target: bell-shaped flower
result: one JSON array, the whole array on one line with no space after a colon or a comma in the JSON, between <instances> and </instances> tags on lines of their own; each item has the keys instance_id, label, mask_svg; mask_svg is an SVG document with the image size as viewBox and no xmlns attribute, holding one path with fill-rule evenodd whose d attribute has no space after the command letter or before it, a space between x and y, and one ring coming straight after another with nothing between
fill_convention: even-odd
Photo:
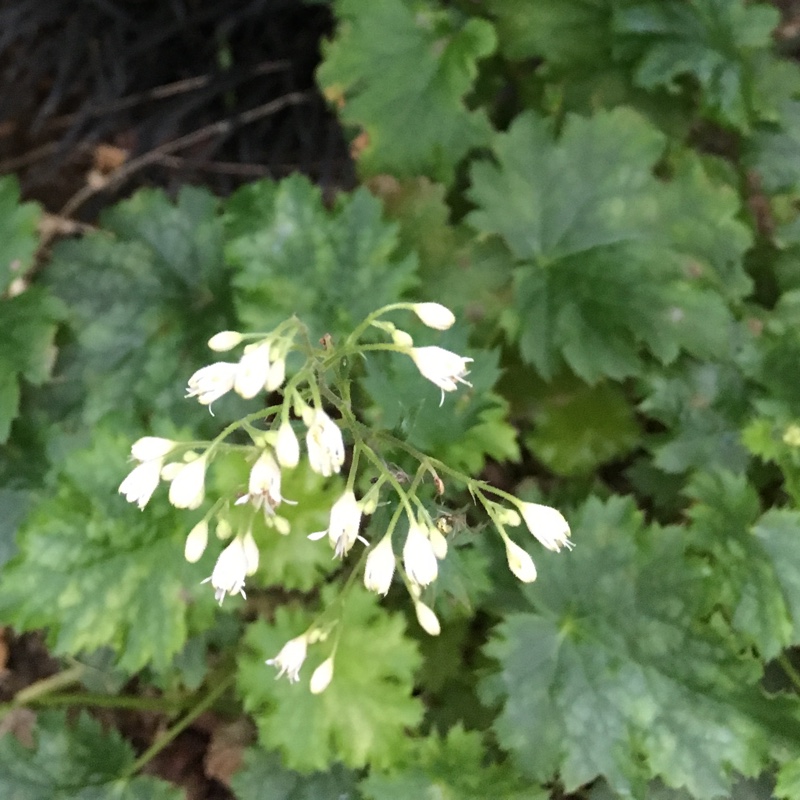
<instances>
[{"instance_id":1,"label":"bell-shaped flower","mask_svg":"<svg viewBox=\"0 0 800 800\"><path fill-rule=\"evenodd\" d=\"M305 634L288 641L274 658L266 660L267 665L277 667L279 671L276 677L276 679L286 674L289 682L297 682L299 679L299 672L306 657L308 640Z\"/></svg>"},{"instance_id":2,"label":"bell-shaped flower","mask_svg":"<svg viewBox=\"0 0 800 800\"><path fill-rule=\"evenodd\" d=\"M286 420L280 424L275 445L275 451L278 462L283 468L293 468L299 463L300 451L300 447L298 439L291 424Z\"/></svg>"},{"instance_id":3,"label":"bell-shaped flower","mask_svg":"<svg viewBox=\"0 0 800 800\"><path fill-rule=\"evenodd\" d=\"M140 509L144 509L159 484L162 465L162 459L145 461L134 468L121 483L118 491L123 494L128 502L137 503Z\"/></svg>"},{"instance_id":4,"label":"bell-shaped flower","mask_svg":"<svg viewBox=\"0 0 800 800\"><path fill-rule=\"evenodd\" d=\"M306 441L309 463L313 471L324 477L328 477L340 471L345 459L345 452L342 434L339 428L331 418L321 409L317 409L312 413L306 437Z\"/></svg>"},{"instance_id":5,"label":"bell-shaped flower","mask_svg":"<svg viewBox=\"0 0 800 800\"><path fill-rule=\"evenodd\" d=\"M438 574L438 564L433 548L423 528L414 521L409 524L409 531L404 545L403 552L404 567L408 576L411 581L421 587L426 586L435 580Z\"/></svg>"},{"instance_id":6,"label":"bell-shaped flower","mask_svg":"<svg viewBox=\"0 0 800 800\"><path fill-rule=\"evenodd\" d=\"M529 583L535 581L537 576L537 571L532 558L524 549L506 537L505 542L506 552L509 568L516 577L521 581L525 583Z\"/></svg>"},{"instance_id":7,"label":"bell-shaped flower","mask_svg":"<svg viewBox=\"0 0 800 800\"><path fill-rule=\"evenodd\" d=\"M196 397L202 405L209 405L232 389L235 381L238 365L233 363L225 362L216 362L195 372L189 379L186 397Z\"/></svg>"},{"instance_id":8,"label":"bell-shaped flower","mask_svg":"<svg viewBox=\"0 0 800 800\"><path fill-rule=\"evenodd\" d=\"M310 680L309 688L312 694L320 694L328 687L331 682L334 672L334 662L333 655L320 664L314 671Z\"/></svg>"},{"instance_id":9,"label":"bell-shaped flower","mask_svg":"<svg viewBox=\"0 0 800 800\"><path fill-rule=\"evenodd\" d=\"M380 542L371 549L367 556L364 574L364 584L367 589L386 596L390 588L395 568L395 558L390 535L386 535Z\"/></svg>"},{"instance_id":10,"label":"bell-shaped flower","mask_svg":"<svg viewBox=\"0 0 800 800\"><path fill-rule=\"evenodd\" d=\"M209 529L208 521L204 519L197 523L191 530L186 539L184 555L186 560L190 563L196 563L202 556L207 545Z\"/></svg>"},{"instance_id":11,"label":"bell-shaped flower","mask_svg":"<svg viewBox=\"0 0 800 800\"><path fill-rule=\"evenodd\" d=\"M455 316L448 308L441 304L433 302L416 303L412 308L421 321L428 327L439 330L445 330L450 328L455 322Z\"/></svg>"},{"instance_id":12,"label":"bell-shaped flower","mask_svg":"<svg viewBox=\"0 0 800 800\"><path fill-rule=\"evenodd\" d=\"M209 348L217 352L225 352L232 349L242 342L244 337L241 333L234 331L223 331L212 336L208 343Z\"/></svg>"},{"instance_id":13,"label":"bell-shaped flower","mask_svg":"<svg viewBox=\"0 0 800 800\"><path fill-rule=\"evenodd\" d=\"M250 472L248 490L250 499L258 507L266 503L273 509L282 503L281 490L281 472L277 462L269 450L264 450L254 464Z\"/></svg>"},{"instance_id":14,"label":"bell-shaped flower","mask_svg":"<svg viewBox=\"0 0 800 800\"><path fill-rule=\"evenodd\" d=\"M440 634L441 629L439 621L435 613L430 607L417 600L414 604L417 618L420 625L429 635L436 636Z\"/></svg>"},{"instance_id":15,"label":"bell-shaped flower","mask_svg":"<svg viewBox=\"0 0 800 800\"><path fill-rule=\"evenodd\" d=\"M205 495L204 488L204 482L206 467L206 457L202 456L182 466L177 472L171 482L169 493L169 502L177 508L195 509L199 507L203 501Z\"/></svg>"},{"instance_id":16,"label":"bell-shaped flower","mask_svg":"<svg viewBox=\"0 0 800 800\"><path fill-rule=\"evenodd\" d=\"M442 403L446 392L456 391L459 383L471 386L464 378L468 373L467 365L474 359L460 356L453 352L437 346L412 347L408 353L423 376L442 390Z\"/></svg>"},{"instance_id":17,"label":"bell-shaped flower","mask_svg":"<svg viewBox=\"0 0 800 800\"><path fill-rule=\"evenodd\" d=\"M552 551L558 552L564 547L570 549L574 546L570 539L570 527L563 515L556 509L549 506L533 503L520 501L519 506L523 519L531 533L536 537L543 546Z\"/></svg>"},{"instance_id":18,"label":"bell-shaped flower","mask_svg":"<svg viewBox=\"0 0 800 800\"><path fill-rule=\"evenodd\" d=\"M237 536L222 552L218 558L211 576L202 582L205 583L210 581L215 591L215 598L221 605L226 594L246 596L244 591L245 581L249 566L247 555L241 536Z\"/></svg>"},{"instance_id":19,"label":"bell-shaped flower","mask_svg":"<svg viewBox=\"0 0 800 800\"><path fill-rule=\"evenodd\" d=\"M347 490L331 507L329 526L327 530L311 534L309 538L315 540L327 535L335 551L335 557L343 558L349 552L359 535L362 512L359 504L352 490Z\"/></svg>"},{"instance_id":20,"label":"bell-shaped flower","mask_svg":"<svg viewBox=\"0 0 800 800\"><path fill-rule=\"evenodd\" d=\"M241 359L236 369L234 380L234 389L242 398L251 399L264 389L270 369L270 347L267 341L247 346Z\"/></svg>"}]
</instances>

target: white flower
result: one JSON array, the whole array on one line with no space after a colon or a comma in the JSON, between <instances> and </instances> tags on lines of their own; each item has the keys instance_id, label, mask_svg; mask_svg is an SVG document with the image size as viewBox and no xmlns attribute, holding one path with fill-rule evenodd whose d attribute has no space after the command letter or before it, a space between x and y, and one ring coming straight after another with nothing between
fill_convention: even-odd
<instances>
[{"instance_id":1,"label":"white flower","mask_svg":"<svg viewBox=\"0 0 800 800\"><path fill-rule=\"evenodd\" d=\"M348 490L332 505L328 530L310 534L308 538L318 540L327 534L330 541L335 550L335 557L343 558L350 551L358 536L362 513L360 506L351 490Z\"/></svg>"},{"instance_id":2,"label":"white flower","mask_svg":"<svg viewBox=\"0 0 800 800\"><path fill-rule=\"evenodd\" d=\"M276 391L284 382L286 373L286 364L284 358L279 357L274 360L270 366L265 383L265 387L268 392Z\"/></svg>"},{"instance_id":3,"label":"white flower","mask_svg":"<svg viewBox=\"0 0 800 800\"><path fill-rule=\"evenodd\" d=\"M415 303L413 309L421 321L428 327L439 330L445 330L451 327L455 321L455 316L446 306L433 302Z\"/></svg>"},{"instance_id":4,"label":"white flower","mask_svg":"<svg viewBox=\"0 0 800 800\"><path fill-rule=\"evenodd\" d=\"M461 356L438 346L412 347L408 353L415 363L421 374L442 390L442 403L446 392L455 391L460 383L471 386L464 378L468 373L467 364L474 359Z\"/></svg>"},{"instance_id":5,"label":"white flower","mask_svg":"<svg viewBox=\"0 0 800 800\"><path fill-rule=\"evenodd\" d=\"M134 459L140 462L162 459L170 452L174 449L177 443L169 439L158 437L147 436L139 439L131 446L131 454Z\"/></svg>"},{"instance_id":6,"label":"white flower","mask_svg":"<svg viewBox=\"0 0 800 800\"><path fill-rule=\"evenodd\" d=\"M299 679L299 672L306 657L307 651L307 637L305 634L288 641L275 658L269 659L265 662L268 665L277 667L279 670L276 679L285 674L290 682L297 682Z\"/></svg>"},{"instance_id":7,"label":"white flower","mask_svg":"<svg viewBox=\"0 0 800 800\"><path fill-rule=\"evenodd\" d=\"M240 344L244 338L241 333L233 331L223 331L212 336L208 343L209 348L217 352L225 352L230 350Z\"/></svg>"},{"instance_id":8,"label":"white flower","mask_svg":"<svg viewBox=\"0 0 800 800\"><path fill-rule=\"evenodd\" d=\"M215 598L221 605L226 594L234 595L239 594L246 598L244 590L245 580L248 569L248 560L241 536L237 536L222 552L218 558L211 576L201 583L210 582L215 590Z\"/></svg>"},{"instance_id":9,"label":"white flower","mask_svg":"<svg viewBox=\"0 0 800 800\"><path fill-rule=\"evenodd\" d=\"M415 612L420 625L429 635L436 636L440 634L441 629L439 621L436 615L432 609L420 601L415 601Z\"/></svg>"},{"instance_id":10,"label":"white flower","mask_svg":"<svg viewBox=\"0 0 800 800\"><path fill-rule=\"evenodd\" d=\"M326 477L339 472L344 462L345 454L343 439L340 429L322 409L318 409L313 412L306 437L306 442L310 466L314 472Z\"/></svg>"},{"instance_id":11,"label":"white flower","mask_svg":"<svg viewBox=\"0 0 800 800\"><path fill-rule=\"evenodd\" d=\"M320 664L313 672L310 682L310 692L313 694L320 694L328 687L332 679L334 671L334 661L332 656Z\"/></svg>"},{"instance_id":12,"label":"white flower","mask_svg":"<svg viewBox=\"0 0 800 800\"><path fill-rule=\"evenodd\" d=\"M435 555L438 560L442 560L446 557L448 546L445 536L435 527L430 527L428 530L428 537Z\"/></svg>"},{"instance_id":13,"label":"white flower","mask_svg":"<svg viewBox=\"0 0 800 800\"><path fill-rule=\"evenodd\" d=\"M536 581L537 573L535 565L530 555L521 547L509 539L505 540L507 560L509 568L516 577L521 581L525 583Z\"/></svg>"},{"instance_id":14,"label":"white flower","mask_svg":"<svg viewBox=\"0 0 800 800\"><path fill-rule=\"evenodd\" d=\"M132 470L119 486L119 492L123 494L128 502L137 503L140 509L144 509L159 483L162 463L160 459L142 462Z\"/></svg>"},{"instance_id":15,"label":"white flower","mask_svg":"<svg viewBox=\"0 0 800 800\"><path fill-rule=\"evenodd\" d=\"M406 349L409 349L413 347L413 338L406 331L399 329L394 329L392 332L392 342L399 347Z\"/></svg>"},{"instance_id":16,"label":"white flower","mask_svg":"<svg viewBox=\"0 0 800 800\"><path fill-rule=\"evenodd\" d=\"M409 526L409 532L403 550L404 566L409 579L414 583L422 587L426 586L435 580L438 574L437 560L432 546L422 527L412 521Z\"/></svg>"},{"instance_id":17,"label":"white flower","mask_svg":"<svg viewBox=\"0 0 800 800\"><path fill-rule=\"evenodd\" d=\"M250 498L258 508L265 500L273 510L281 503L281 474L280 469L272 454L269 450L264 450L251 469L248 488Z\"/></svg>"},{"instance_id":18,"label":"white flower","mask_svg":"<svg viewBox=\"0 0 800 800\"><path fill-rule=\"evenodd\" d=\"M264 388L270 368L270 347L268 343L264 342L257 344L253 344L246 347L243 355L236 369L234 380L234 389L242 398L249 399L254 397Z\"/></svg>"},{"instance_id":19,"label":"white flower","mask_svg":"<svg viewBox=\"0 0 800 800\"><path fill-rule=\"evenodd\" d=\"M186 397L197 397L199 402L204 405L209 405L233 388L238 365L233 363L223 362L216 362L195 372L189 379Z\"/></svg>"},{"instance_id":20,"label":"white flower","mask_svg":"<svg viewBox=\"0 0 800 800\"><path fill-rule=\"evenodd\" d=\"M544 505L519 501L519 507L523 518L531 533L538 539L540 543L548 549L558 553L563 546L570 550L574 546L570 540L570 528L564 517L557 509Z\"/></svg>"},{"instance_id":21,"label":"white flower","mask_svg":"<svg viewBox=\"0 0 800 800\"><path fill-rule=\"evenodd\" d=\"M204 519L197 523L191 530L186 539L184 555L186 560L190 563L196 563L202 556L207 544L209 528L207 520Z\"/></svg>"},{"instance_id":22,"label":"white flower","mask_svg":"<svg viewBox=\"0 0 800 800\"><path fill-rule=\"evenodd\" d=\"M283 467L288 468L292 468L298 465L300 454L300 448L298 439L291 424L286 420L279 426L275 448L276 456L279 464Z\"/></svg>"},{"instance_id":23,"label":"white flower","mask_svg":"<svg viewBox=\"0 0 800 800\"><path fill-rule=\"evenodd\" d=\"M247 562L246 576L252 576L257 571L259 562L259 551L252 534L249 529L242 539L242 545Z\"/></svg>"},{"instance_id":24,"label":"white flower","mask_svg":"<svg viewBox=\"0 0 800 800\"><path fill-rule=\"evenodd\" d=\"M372 548L367 556L364 575L364 584L367 589L382 595L386 595L390 587L395 568L395 557L392 546L391 536L386 535L377 545Z\"/></svg>"},{"instance_id":25,"label":"white flower","mask_svg":"<svg viewBox=\"0 0 800 800\"><path fill-rule=\"evenodd\" d=\"M195 509L200 506L204 498L204 480L206 468L206 457L202 456L182 466L172 480L169 492L169 502L177 508Z\"/></svg>"}]
</instances>

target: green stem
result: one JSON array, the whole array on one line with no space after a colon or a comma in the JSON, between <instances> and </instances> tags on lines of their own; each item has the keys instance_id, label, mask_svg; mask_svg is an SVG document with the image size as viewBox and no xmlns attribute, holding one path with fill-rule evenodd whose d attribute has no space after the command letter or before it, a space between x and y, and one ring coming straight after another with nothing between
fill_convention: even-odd
<instances>
[{"instance_id":1,"label":"green stem","mask_svg":"<svg viewBox=\"0 0 800 800\"><path fill-rule=\"evenodd\" d=\"M791 681L796 690L800 691L800 674L785 654L783 652L778 658L779 663Z\"/></svg>"},{"instance_id":2,"label":"green stem","mask_svg":"<svg viewBox=\"0 0 800 800\"><path fill-rule=\"evenodd\" d=\"M68 669L38 681L19 691L10 702L0 707L0 716L3 716L14 708L20 707L39 700L47 695L65 687L78 683L88 669L85 665L79 664Z\"/></svg>"},{"instance_id":3,"label":"green stem","mask_svg":"<svg viewBox=\"0 0 800 800\"><path fill-rule=\"evenodd\" d=\"M186 703L179 700L172 700L165 698L144 698L125 696L118 696L88 693L80 694L56 694L42 697L31 702L31 704L40 707L81 706L150 711L160 711L166 713L176 713L186 708Z\"/></svg>"},{"instance_id":4,"label":"green stem","mask_svg":"<svg viewBox=\"0 0 800 800\"><path fill-rule=\"evenodd\" d=\"M140 770L162 750L166 747L185 729L206 710L214 704L219 698L233 683L236 676L232 674L223 680L199 703L177 723L156 740L120 777L124 779L130 778Z\"/></svg>"}]
</instances>

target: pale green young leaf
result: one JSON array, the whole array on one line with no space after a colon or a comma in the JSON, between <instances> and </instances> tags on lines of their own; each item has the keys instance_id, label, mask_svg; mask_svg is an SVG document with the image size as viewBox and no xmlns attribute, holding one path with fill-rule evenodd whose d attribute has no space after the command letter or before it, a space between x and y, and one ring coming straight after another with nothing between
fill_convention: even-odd
<instances>
[{"instance_id":1,"label":"pale green young leaf","mask_svg":"<svg viewBox=\"0 0 800 800\"><path fill-rule=\"evenodd\" d=\"M311 695L307 683L315 667L329 655L338 630L326 641L312 646L298 684L290 684L286 678L275 680L274 668L264 664L266 659L275 657L287 641L304 633L314 619L311 614L282 607L277 610L273 625L260 621L249 626L245 639L246 652L239 658L238 689L245 708L253 717L258 728L260 742L266 748L280 750L286 767L300 771L323 770L336 761L355 768L370 764L377 768L389 768L407 748L407 733L420 722L422 710L420 702L412 696L413 675L420 663L416 648L404 634L404 621L397 615L391 615L378 605L376 598L355 586L344 604L341 634L336 654L333 680L321 695ZM323 592L324 603L330 604L334 593Z\"/></svg>"},{"instance_id":2,"label":"pale green young leaf","mask_svg":"<svg viewBox=\"0 0 800 800\"><path fill-rule=\"evenodd\" d=\"M479 232L502 237L517 264L515 295L521 352L546 379L554 376L563 362L590 384L605 376L619 379L640 372L642 349L648 349L663 363L674 361L682 350L705 356L717 355L726 348L731 317L720 295L688 279L683 269L688 255L708 248L680 225L692 219L689 209L677 220L674 197L687 178L679 174L669 190L652 175L665 142L661 134L640 117L625 108L587 118L569 117L559 141L554 141L550 123L529 112L519 116L507 131L494 139L495 164L484 160L473 164L470 196L477 207L467 220ZM720 216L728 216L731 199L726 190L722 195Z\"/></svg>"},{"instance_id":3,"label":"pale green young leaf","mask_svg":"<svg viewBox=\"0 0 800 800\"><path fill-rule=\"evenodd\" d=\"M235 270L235 305L242 323L248 330L267 331L294 313L308 325L312 338L317 339L327 333L335 336L347 333L368 314L382 305L397 301L414 283L415 258L399 256L397 225L384 221L380 203L363 188L350 195L341 195L331 211L326 209L319 189L303 177L295 176L283 181L277 186L265 180L243 188L228 201L225 208L225 223L227 232L226 257Z\"/></svg>"},{"instance_id":4,"label":"pale green young leaf","mask_svg":"<svg viewBox=\"0 0 800 800\"><path fill-rule=\"evenodd\" d=\"M93 448L71 450L65 462L58 465L51 476L52 495L36 506L25 521L18 536L19 553L5 566L0 587L0 606L3 618L21 630L47 628L50 645L56 653L73 654L108 646L117 651L119 667L132 672L150 663L157 670L165 670L186 640L187 590L200 579L182 556L185 520L159 495L153 499L144 514L117 494L117 487L126 474L127 436L95 429Z\"/></svg>"},{"instance_id":5,"label":"pale green young leaf","mask_svg":"<svg viewBox=\"0 0 800 800\"><path fill-rule=\"evenodd\" d=\"M361 127L368 138L358 158L362 172L372 175L385 172L399 176L425 175L449 184L457 164L470 149L485 144L491 130L484 110L469 111L463 99L471 89L477 73L477 61L491 54L496 45L493 27L483 19L463 17L454 11L404 0L375 0L366 5L358 0L337 0L333 7L340 24L336 37L327 45L317 77L328 99L339 106L343 122Z\"/></svg>"},{"instance_id":6,"label":"pale green young leaf","mask_svg":"<svg viewBox=\"0 0 800 800\"><path fill-rule=\"evenodd\" d=\"M498 764L491 760L480 734L455 726L443 737L432 735L416 741L410 755L401 766L387 772L373 770L360 786L367 800L407 800L411 798L435 798L443 800L545 800L550 795L543 788L532 785L518 774L507 764Z\"/></svg>"},{"instance_id":7,"label":"pale green young leaf","mask_svg":"<svg viewBox=\"0 0 800 800\"><path fill-rule=\"evenodd\" d=\"M643 528L641 517L631 502L617 496L604 504L592 498L571 520L575 550L568 553L542 553L537 560L539 579L524 590L534 610L507 616L486 651L500 662L500 672L485 683L486 699L504 702L494 727L502 745L512 752L521 770L543 782L558 774L568 793L601 775L620 793L640 797L645 782L655 775L703 800L727 792L735 770L752 776L766 765L771 737L760 720L768 718L778 706L762 697L757 685L762 670L756 661L742 658L739 647L707 627L700 632L697 625L707 612L708 595L719 578L698 569L686 554L686 539L679 529Z\"/></svg>"},{"instance_id":8,"label":"pale green young leaf","mask_svg":"<svg viewBox=\"0 0 800 800\"><path fill-rule=\"evenodd\" d=\"M0 794L9 800L179 800L182 796L181 791L158 779L147 776L122 779L122 775L133 763L134 755L131 747L115 729L105 732L99 722L84 712L69 722L65 713L53 711L43 711L38 714L32 734L32 747L24 744L8 731L0 737Z\"/></svg>"}]
</instances>

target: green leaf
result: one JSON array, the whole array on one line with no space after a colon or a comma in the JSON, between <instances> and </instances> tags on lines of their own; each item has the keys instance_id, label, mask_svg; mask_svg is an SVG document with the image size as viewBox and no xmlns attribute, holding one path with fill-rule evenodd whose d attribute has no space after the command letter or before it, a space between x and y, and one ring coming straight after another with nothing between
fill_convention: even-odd
<instances>
[{"instance_id":1,"label":"green leaf","mask_svg":"<svg viewBox=\"0 0 800 800\"><path fill-rule=\"evenodd\" d=\"M413 674L420 662L415 647L404 635L402 619L383 610L372 596L359 588L353 588L347 596L336 653L334 678L322 695L310 694L306 681L316 666L330 654L330 642L312 646L308 664L303 669L302 684L294 685L285 680L276 680L264 661L275 656L288 640L305 632L312 620L311 614L282 607L276 611L274 625L259 621L249 626L245 639L248 651L239 658L238 687L246 710L253 715L263 747L280 750L287 768L304 771L325 769L336 760L356 769L370 763L374 768L388 768L407 747L406 733L420 722L421 704L412 696ZM329 604L333 593L325 592Z\"/></svg>"},{"instance_id":2,"label":"green leaf","mask_svg":"<svg viewBox=\"0 0 800 800\"><path fill-rule=\"evenodd\" d=\"M609 382L590 387L568 374L564 374L540 391L538 410L534 418L534 429L525 439L526 446L551 470L562 475L588 474L603 463L626 455L640 444L641 433L630 403L621 389Z\"/></svg>"},{"instance_id":3,"label":"green leaf","mask_svg":"<svg viewBox=\"0 0 800 800\"><path fill-rule=\"evenodd\" d=\"M231 786L238 800L334 800L357 800L360 796L356 789L355 775L337 765L324 772L305 775L286 769L282 764L279 755L251 747L244 753L244 766L232 777Z\"/></svg>"},{"instance_id":4,"label":"green leaf","mask_svg":"<svg viewBox=\"0 0 800 800\"><path fill-rule=\"evenodd\" d=\"M0 176L0 295L4 294L15 277L20 277L30 266L38 244L37 226L41 217L41 209L36 203L20 203L19 185L17 179L11 175ZM9 330L3 325L3 331Z\"/></svg>"},{"instance_id":5,"label":"green leaf","mask_svg":"<svg viewBox=\"0 0 800 800\"><path fill-rule=\"evenodd\" d=\"M687 179L681 174L669 189L655 179L652 172L664 145L662 135L630 110L620 109L588 119L569 116L559 142L554 142L550 124L529 112L518 117L506 133L496 135L493 147L497 163L484 161L473 164L471 198L478 207L467 221L480 232L502 237L517 263L516 307L520 320L519 338L522 354L546 379L557 373L563 359L585 382L596 383L603 375L619 379L640 372L641 348L646 347L663 363L674 361L681 349L707 357L724 351L731 318L719 294L695 285L682 271L689 251L707 252L707 241L695 242L675 217L675 197ZM724 189L719 216L728 217L732 198ZM683 220L691 219L690 210L685 210Z\"/></svg>"},{"instance_id":6,"label":"green leaf","mask_svg":"<svg viewBox=\"0 0 800 800\"><path fill-rule=\"evenodd\" d=\"M62 712L46 711L38 714L34 735L34 748L27 747L9 732L0 738L0 794L9 800L181 800L182 792L166 783L151 777L120 778L133 763L133 751L117 731L104 732L99 722L85 713L80 714L71 726L67 725L66 715Z\"/></svg>"},{"instance_id":7,"label":"green leaf","mask_svg":"<svg viewBox=\"0 0 800 800\"><path fill-rule=\"evenodd\" d=\"M771 35L780 18L778 10L766 4L747 4L742 0L693 0L689 3L671 0L642 3L617 13L615 20L617 32L639 42L644 51L637 64L635 76L639 85L649 89L660 86L679 91L678 78L690 74L702 89L703 109L717 120L747 131L754 120L757 97L754 93L754 54L771 48Z\"/></svg>"},{"instance_id":8,"label":"green leaf","mask_svg":"<svg viewBox=\"0 0 800 800\"><path fill-rule=\"evenodd\" d=\"M467 732L458 726L451 729L445 738L430 736L415 742L413 757L404 764L404 768L383 774L374 770L360 785L368 800L407 800L411 798L446 800L484 800L490 797L494 800L546 800L548 792L532 786L513 771L508 764L499 764L489 761L480 735L475 732Z\"/></svg>"},{"instance_id":9,"label":"green leaf","mask_svg":"<svg viewBox=\"0 0 800 800\"><path fill-rule=\"evenodd\" d=\"M92 448L72 450L53 478L53 491L28 516L18 536L19 553L4 569L0 590L0 607L3 618L23 631L47 627L49 642L56 653L76 654L109 645L119 654L118 667L133 672L150 663L158 670L165 670L186 640L187 595L199 581L195 568L185 563L182 553L187 521L159 497L150 502L146 515L125 502L116 492L126 470L125 457L130 443L126 436L95 429Z\"/></svg>"},{"instance_id":10,"label":"green leaf","mask_svg":"<svg viewBox=\"0 0 800 800\"><path fill-rule=\"evenodd\" d=\"M86 421L95 422L111 411L116 416L151 415L154 411L185 424L191 419L200 424L209 420L207 409L184 399L186 379L195 369L211 361L205 341L217 331L232 327L228 272L222 257L222 231L215 198L204 190L184 188L173 205L162 192L144 190L109 210L102 218L104 230L58 244L44 277L53 292L67 303L75 339L65 347L60 365L58 395L48 398L48 412L61 403L61 414L79 412ZM222 408L221 419L226 419L224 401L214 408Z\"/></svg>"},{"instance_id":11,"label":"green leaf","mask_svg":"<svg viewBox=\"0 0 800 800\"><path fill-rule=\"evenodd\" d=\"M471 89L477 70L476 62L492 53L495 47L494 29L487 21L462 16L453 11L403 0L376 0L365 5L361 0L337 0L333 6L340 25L335 39L324 48L324 59L316 75L327 97L339 107L343 122L361 127L368 139L357 160L364 174L388 173L399 176L425 175L449 184L457 164L469 150L485 143L491 130L484 110L469 111L462 99Z\"/></svg>"},{"instance_id":12,"label":"green leaf","mask_svg":"<svg viewBox=\"0 0 800 800\"><path fill-rule=\"evenodd\" d=\"M486 698L505 702L494 728L502 745L511 751L521 770L543 782L558 772L568 793L601 775L622 795L642 796L644 781L660 775L669 786L685 786L695 798L711 798L728 791L734 771L755 775L766 765L771 736L762 723L780 707L762 697L756 685L762 673L758 662L743 658L737 644L698 624L707 610L707 598L718 578L692 565L685 552L684 537L678 529L643 528L641 517L630 501L617 497L604 504L593 498L571 519L576 547L572 553L543 553L537 560L539 580L524 589L534 611L510 614L496 632L486 651L500 662L500 672L484 683Z\"/></svg>"},{"instance_id":13,"label":"green leaf","mask_svg":"<svg viewBox=\"0 0 800 800\"><path fill-rule=\"evenodd\" d=\"M0 299L0 328L3 332L0 342L0 443L7 442L11 429L11 424L19 413L20 384L23 379L35 385L42 385L50 375L55 357L55 349L53 341L57 323L64 313L62 305L39 289L31 288L14 297Z\"/></svg>"},{"instance_id":14,"label":"green leaf","mask_svg":"<svg viewBox=\"0 0 800 800\"><path fill-rule=\"evenodd\" d=\"M774 795L782 800L793 800L800 792L800 757L797 757L783 765L778 772L776 786L775 784Z\"/></svg>"},{"instance_id":15,"label":"green leaf","mask_svg":"<svg viewBox=\"0 0 800 800\"><path fill-rule=\"evenodd\" d=\"M781 110L780 126L758 128L748 143L745 162L757 172L763 190L772 194L784 191L800 191L800 101L791 100L786 102Z\"/></svg>"},{"instance_id":16,"label":"green leaf","mask_svg":"<svg viewBox=\"0 0 800 800\"><path fill-rule=\"evenodd\" d=\"M240 189L227 203L225 218L228 237L226 256L235 269L236 305L240 319L248 330L268 330L295 313L309 326L313 338L348 332L368 314L382 305L394 302L415 282L413 257L402 258L397 255L397 225L383 221L381 204L363 188L350 195L340 196L331 212L325 209L319 189L304 178L295 176L275 185L265 180Z\"/></svg>"}]
</instances>

